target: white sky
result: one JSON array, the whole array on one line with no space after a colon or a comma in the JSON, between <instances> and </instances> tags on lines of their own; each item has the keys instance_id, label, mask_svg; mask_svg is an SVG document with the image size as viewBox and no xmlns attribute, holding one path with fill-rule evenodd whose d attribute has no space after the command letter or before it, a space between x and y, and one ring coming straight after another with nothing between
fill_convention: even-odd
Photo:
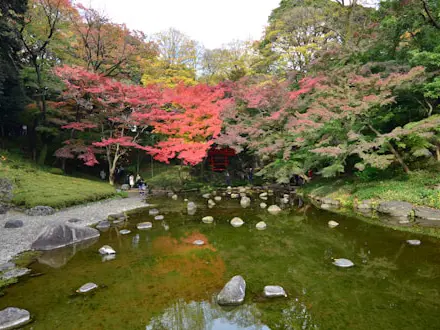
<instances>
[{"instance_id":1,"label":"white sky","mask_svg":"<svg viewBox=\"0 0 440 330\"><path fill-rule=\"evenodd\" d=\"M186 34L193 39L200 42L207 48L216 48L235 39L244 40L258 40L261 36L269 15L274 8L278 7L280 0L121 0L82 0L82 4L86 5L90 2L93 8L103 10L115 23L124 23L131 29L141 30L149 35L172 27Z\"/></svg>"}]
</instances>

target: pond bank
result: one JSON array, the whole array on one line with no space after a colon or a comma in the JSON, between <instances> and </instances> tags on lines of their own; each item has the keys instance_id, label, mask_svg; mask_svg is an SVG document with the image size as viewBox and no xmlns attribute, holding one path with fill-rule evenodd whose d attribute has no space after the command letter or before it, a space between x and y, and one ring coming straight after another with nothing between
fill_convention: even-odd
<instances>
[{"instance_id":1,"label":"pond bank","mask_svg":"<svg viewBox=\"0 0 440 330\"><path fill-rule=\"evenodd\" d=\"M128 211L144 207L145 203L138 197L130 197L123 199L114 199L91 203L67 208L48 216L29 216L23 213L12 210L5 214L0 216L0 264L6 262L16 255L20 253L31 249L31 245L45 226L49 224L54 224L63 223L70 219L74 218L82 220L81 225L88 226L107 218L109 214ZM23 226L19 228L4 228L6 222L14 219L23 221Z\"/></svg>"}]
</instances>

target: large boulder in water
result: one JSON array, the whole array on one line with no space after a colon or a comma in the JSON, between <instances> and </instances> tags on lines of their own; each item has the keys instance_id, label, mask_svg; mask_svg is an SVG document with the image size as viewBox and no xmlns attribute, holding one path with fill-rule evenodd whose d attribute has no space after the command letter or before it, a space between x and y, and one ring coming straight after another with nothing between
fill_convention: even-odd
<instances>
[{"instance_id":1,"label":"large boulder in water","mask_svg":"<svg viewBox=\"0 0 440 330\"><path fill-rule=\"evenodd\" d=\"M100 236L99 231L93 228L81 226L77 226L69 223L63 223L65 224L50 225L45 228L40 234L36 240L32 245L32 249L39 250L50 250L59 248L96 238Z\"/></svg>"},{"instance_id":2,"label":"large boulder in water","mask_svg":"<svg viewBox=\"0 0 440 330\"><path fill-rule=\"evenodd\" d=\"M14 307L8 307L0 311L0 330L13 329L24 325L30 322L31 320L29 311L22 309Z\"/></svg>"},{"instance_id":3,"label":"large boulder in water","mask_svg":"<svg viewBox=\"0 0 440 330\"><path fill-rule=\"evenodd\" d=\"M236 275L228 282L217 296L217 301L219 305L238 305L243 303L245 297L246 283L242 276Z\"/></svg>"}]
</instances>

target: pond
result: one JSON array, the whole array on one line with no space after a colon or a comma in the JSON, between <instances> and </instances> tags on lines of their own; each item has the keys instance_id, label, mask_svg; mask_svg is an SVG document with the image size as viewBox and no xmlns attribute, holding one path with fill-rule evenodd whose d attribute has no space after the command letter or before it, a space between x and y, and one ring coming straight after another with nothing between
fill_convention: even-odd
<instances>
[{"instance_id":1,"label":"pond","mask_svg":"<svg viewBox=\"0 0 440 330\"><path fill-rule=\"evenodd\" d=\"M165 217L164 221L157 221L145 211L132 215L124 227L132 231L127 235L120 235L116 227L102 233L98 241L87 247L61 250L47 254L31 265L33 273L41 276L23 278L19 283L8 288L4 297L0 297L0 310L11 305L29 310L35 320L24 329L226 329L440 329L439 313L440 309L440 242L434 239L372 225L356 219L319 210L310 205L293 206L274 216L261 209L257 195L252 198L252 206L243 210L238 201L224 198L212 209L206 208L206 200L188 197L198 205L196 214L188 216L183 196L175 201L170 198L150 199ZM216 304L215 297L229 279L236 274L242 275L247 284L245 302L242 306L225 308ZM265 299L262 294L265 285L280 285L287 291L288 298ZM107 260L98 254L98 248L107 243L117 251L115 259ZM87 282L96 282L100 288L88 294L76 294L75 290ZM356 264L351 268L338 268L332 264L332 258L348 258ZM136 230L136 222L153 221L153 228L145 231ZM237 216L246 222L241 228L234 228L228 221ZM203 224L200 219L208 214L216 218L213 224ZM422 239L421 246L409 246L406 239ZM266 221L267 229L259 232L254 226L261 221ZM330 230L328 225L329 220L337 221L339 226ZM197 238L205 241L206 245L198 246L192 244Z\"/></svg>"}]
</instances>

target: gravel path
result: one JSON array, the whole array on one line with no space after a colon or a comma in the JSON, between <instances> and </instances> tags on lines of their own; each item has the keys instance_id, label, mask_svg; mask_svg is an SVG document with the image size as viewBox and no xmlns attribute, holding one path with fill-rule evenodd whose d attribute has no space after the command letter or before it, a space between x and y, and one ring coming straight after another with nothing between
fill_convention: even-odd
<instances>
[{"instance_id":1,"label":"gravel path","mask_svg":"<svg viewBox=\"0 0 440 330\"><path fill-rule=\"evenodd\" d=\"M6 262L19 253L25 251L30 250L32 244L46 225L52 223L63 223L68 220L74 218L83 220L82 225L92 225L106 218L110 214L118 213L144 207L145 203L138 197L130 197L125 199L118 199L108 200L67 208L49 216L29 216L23 213L11 211L4 215L0 215L0 264ZM11 219L17 219L22 220L24 224L21 228L9 229L4 228L5 223Z\"/></svg>"}]
</instances>

